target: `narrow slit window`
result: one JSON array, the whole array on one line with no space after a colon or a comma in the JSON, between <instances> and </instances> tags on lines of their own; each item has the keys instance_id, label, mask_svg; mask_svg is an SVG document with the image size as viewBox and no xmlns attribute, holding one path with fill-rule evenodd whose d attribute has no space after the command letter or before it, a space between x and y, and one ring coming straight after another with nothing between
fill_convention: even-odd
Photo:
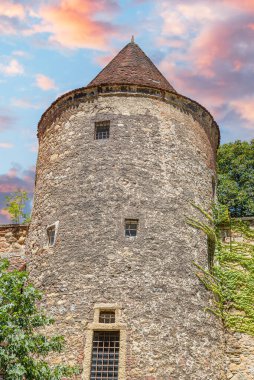
<instances>
[{"instance_id":1,"label":"narrow slit window","mask_svg":"<svg viewBox=\"0 0 254 380\"><path fill-rule=\"evenodd\" d=\"M92 356L91 369L90 376L90 380L118 380L119 358L120 331L94 331L93 339Z\"/></svg>"},{"instance_id":2,"label":"narrow slit window","mask_svg":"<svg viewBox=\"0 0 254 380\"><path fill-rule=\"evenodd\" d=\"M55 244L55 240L56 232L55 226L52 226L47 229L48 239L48 244L49 246L53 246Z\"/></svg>"},{"instance_id":3,"label":"narrow slit window","mask_svg":"<svg viewBox=\"0 0 254 380\"><path fill-rule=\"evenodd\" d=\"M108 121L105 121L101 122L96 122L95 125L95 138L96 140L107 139L109 138L110 124L110 122Z\"/></svg>"},{"instance_id":4,"label":"narrow slit window","mask_svg":"<svg viewBox=\"0 0 254 380\"><path fill-rule=\"evenodd\" d=\"M137 236L138 222L138 220L136 219L129 220L131 219L127 220L125 220L125 236L128 237L133 237Z\"/></svg>"},{"instance_id":5,"label":"narrow slit window","mask_svg":"<svg viewBox=\"0 0 254 380\"><path fill-rule=\"evenodd\" d=\"M212 176L212 198L215 198L216 192L216 184L214 176Z\"/></svg>"},{"instance_id":6,"label":"narrow slit window","mask_svg":"<svg viewBox=\"0 0 254 380\"><path fill-rule=\"evenodd\" d=\"M115 311L100 311L99 318L99 323L115 323Z\"/></svg>"}]
</instances>

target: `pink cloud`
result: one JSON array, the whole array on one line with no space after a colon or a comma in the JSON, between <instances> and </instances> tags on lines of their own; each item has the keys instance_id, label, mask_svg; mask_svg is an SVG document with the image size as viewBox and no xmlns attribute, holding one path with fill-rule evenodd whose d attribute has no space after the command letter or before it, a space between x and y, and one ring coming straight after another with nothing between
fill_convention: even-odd
<instances>
[{"instance_id":1,"label":"pink cloud","mask_svg":"<svg viewBox=\"0 0 254 380\"><path fill-rule=\"evenodd\" d=\"M188 60L189 58L195 66L197 70L201 70L204 75L213 76L215 73L218 74L218 70L217 66L221 60L222 65L228 64L228 70L234 70L238 71L250 64L250 59L252 52L254 33L247 27L248 19L242 18L238 19L230 20L226 22L221 22L211 25L203 30L196 38L193 42L189 50Z\"/></svg>"},{"instance_id":2,"label":"pink cloud","mask_svg":"<svg viewBox=\"0 0 254 380\"><path fill-rule=\"evenodd\" d=\"M55 89L57 88L55 83L54 80L42 74L37 74L36 77L36 83L37 87L38 87L43 90L46 91L50 90Z\"/></svg>"},{"instance_id":3,"label":"pink cloud","mask_svg":"<svg viewBox=\"0 0 254 380\"><path fill-rule=\"evenodd\" d=\"M12 116L4 114L0 114L0 132L7 130L8 130L14 126L15 120Z\"/></svg>"},{"instance_id":4,"label":"pink cloud","mask_svg":"<svg viewBox=\"0 0 254 380\"><path fill-rule=\"evenodd\" d=\"M9 224L11 219L11 217L8 211L3 209L1 209L0 212L0 223L3 224Z\"/></svg>"},{"instance_id":5,"label":"pink cloud","mask_svg":"<svg viewBox=\"0 0 254 380\"><path fill-rule=\"evenodd\" d=\"M170 29L171 15L164 9L168 2L161 2L158 7L158 13L162 19L161 33L156 39L158 45L164 50L170 48L170 52L165 55L159 65L161 70L167 78L178 91L196 100L206 107L219 121L223 122L225 134L229 135L230 127L233 134L237 136L241 134L249 139L254 130L254 100L253 96L254 56L254 29L253 25L254 7L254 1L223 0L205 1L194 0L190 3L186 0L172 0L172 7L176 17L173 21L173 29L176 34L172 36ZM174 21L179 25L179 29L175 30Z\"/></svg>"},{"instance_id":6,"label":"pink cloud","mask_svg":"<svg viewBox=\"0 0 254 380\"><path fill-rule=\"evenodd\" d=\"M7 173L0 175L0 193L7 193L15 191L18 189L22 189L27 191L30 193L32 192L34 187L34 183L35 167L32 167L26 170L24 170L18 165L16 165L11 168L10 169Z\"/></svg>"},{"instance_id":7,"label":"pink cloud","mask_svg":"<svg viewBox=\"0 0 254 380\"><path fill-rule=\"evenodd\" d=\"M103 50L107 48L108 39L119 32L119 28L107 21L107 14L110 13L112 19L112 13L118 9L117 1L111 0L99 0L95 1L89 0L59 0L56 4L48 5L44 5L39 9L37 17L41 20L38 24L34 24L32 29L26 31L26 34L43 33L50 33L49 42L58 44L64 47L73 49L78 48L95 48Z\"/></svg>"},{"instance_id":8,"label":"pink cloud","mask_svg":"<svg viewBox=\"0 0 254 380\"><path fill-rule=\"evenodd\" d=\"M25 5L22 4L15 1L7 0L1 0L0 3L0 34L5 35L13 35L17 34L20 29L20 23L22 23L26 21L26 12Z\"/></svg>"},{"instance_id":9,"label":"pink cloud","mask_svg":"<svg viewBox=\"0 0 254 380\"><path fill-rule=\"evenodd\" d=\"M31 167L25 170L17 164L10 169L7 173L0 175L0 223L10 223L9 213L5 210L4 210L6 203L5 197L11 193L16 191L19 189L27 191L31 198L33 192L34 186L35 166Z\"/></svg>"},{"instance_id":10,"label":"pink cloud","mask_svg":"<svg viewBox=\"0 0 254 380\"><path fill-rule=\"evenodd\" d=\"M9 149L14 147L15 146L11 143L5 142L0 142L0 150L1 148L4 149Z\"/></svg>"},{"instance_id":11,"label":"pink cloud","mask_svg":"<svg viewBox=\"0 0 254 380\"><path fill-rule=\"evenodd\" d=\"M56 47L62 47L71 49L84 48L107 50L107 46L110 38L121 33L121 28L113 24L112 19L114 15L120 8L117 0L65 0L45 1L31 2L31 5L18 3L8 0L2 0L0 6L0 34L20 34L24 36L28 36L42 34L46 34L48 39L48 43Z\"/></svg>"},{"instance_id":12,"label":"pink cloud","mask_svg":"<svg viewBox=\"0 0 254 380\"><path fill-rule=\"evenodd\" d=\"M119 52L115 49L111 49L113 50L108 54L100 56L96 56L94 60L97 64L103 67L107 65L116 55Z\"/></svg>"},{"instance_id":13,"label":"pink cloud","mask_svg":"<svg viewBox=\"0 0 254 380\"><path fill-rule=\"evenodd\" d=\"M27 109L39 109L41 106L30 101L25 99L18 99L14 98L13 100L12 98L12 105L14 105L16 107Z\"/></svg>"},{"instance_id":14,"label":"pink cloud","mask_svg":"<svg viewBox=\"0 0 254 380\"><path fill-rule=\"evenodd\" d=\"M234 108L241 116L244 119L250 122L249 125L250 128L253 129L253 133L254 131L254 96L251 98L249 98L249 97L245 99L243 98L235 100L232 101L231 104Z\"/></svg>"},{"instance_id":15,"label":"pink cloud","mask_svg":"<svg viewBox=\"0 0 254 380\"><path fill-rule=\"evenodd\" d=\"M33 144L29 145L29 150L34 153L37 153L38 151L38 144L36 143L37 144Z\"/></svg>"},{"instance_id":16,"label":"pink cloud","mask_svg":"<svg viewBox=\"0 0 254 380\"><path fill-rule=\"evenodd\" d=\"M23 5L22 4L7 0L1 0L0 5L0 16L4 16L9 18L13 18L13 17L21 19L24 19L25 15L25 9Z\"/></svg>"},{"instance_id":17,"label":"pink cloud","mask_svg":"<svg viewBox=\"0 0 254 380\"><path fill-rule=\"evenodd\" d=\"M15 59L11 59L7 64L0 64L0 72L8 76L12 76L21 75L24 73L24 69L22 65Z\"/></svg>"},{"instance_id":18,"label":"pink cloud","mask_svg":"<svg viewBox=\"0 0 254 380\"><path fill-rule=\"evenodd\" d=\"M233 7L235 7L241 10L254 11L254 4L253 0L240 0L242 1L236 0L223 0L223 2Z\"/></svg>"}]
</instances>

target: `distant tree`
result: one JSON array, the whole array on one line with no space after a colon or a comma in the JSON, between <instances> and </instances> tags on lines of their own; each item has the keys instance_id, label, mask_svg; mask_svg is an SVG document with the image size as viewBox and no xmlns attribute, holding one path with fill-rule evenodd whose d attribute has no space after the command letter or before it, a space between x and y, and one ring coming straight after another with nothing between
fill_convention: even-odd
<instances>
[{"instance_id":1,"label":"distant tree","mask_svg":"<svg viewBox=\"0 0 254 380\"><path fill-rule=\"evenodd\" d=\"M239 140L232 143L224 144L219 148L218 153L217 165L218 173L218 201L222 204L228 206L232 217L254 216L254 140L248 142Z\"/></svg>"},{"instance_id":2,"label":"distant tree","mask_svg":"<svg viewBox=\"0 0 254 380\"><path fill-rule=\"evenodd\" d=\"M19 189L15 192L14 192L10 195L5 197L6 201L6 205L5 210L7 210L11 217L11 221L16 224L27 223L30 221L30 215L24 212L24 210L28 200L29 200L27 192L20 189Z\"/></svg>"},{"instance_id":3,"label":"distant tree","mask_svg":"<svg viewBox=\"0 0 254 380\"><path fill-rule=\"evenodd\" d=\"M69 378L79 372L76 368L64 365L59 365L51 368L44 358L51 352L61 352L64 342L63 337L55 336L48 338L38 329L53 323L52 319L47 317L42 310L38 307L37 303L42 297L41 293L30 284L27 283L28 273L16 270L12 271L8 270L9 262L3 259L0 263L0 373L4 375L4 379L9 380L60 380L64 376Z\"/></svg>"}]
</instances>

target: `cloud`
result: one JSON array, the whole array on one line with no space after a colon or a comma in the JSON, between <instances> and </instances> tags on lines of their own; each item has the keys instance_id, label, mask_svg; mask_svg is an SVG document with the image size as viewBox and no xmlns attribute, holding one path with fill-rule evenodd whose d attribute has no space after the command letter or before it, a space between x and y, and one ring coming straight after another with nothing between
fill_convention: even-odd
<instances>
[{"instance_id":1,"label":"cloud","mask_svg":"<svg viewBox=\"0 0 254 380\"><path fill-rule=\"evenodd\" d=\"M254 11L254 4L253 0L244 0L238 1L240 0L223 0L224 3L229 4L229 5L237 8L243 11L245 10L250 11ZM220 0L215 0L218 1L222 1Z\"/></svg>"},{"instance_id":2,"label":"cloud","mask_svg":"<svg viewBox=\"0 0 254 380\"><path fill-rule=\"evenodd\" d=\"M107 14L112 18L113 13L118 10L119 7L116 1L110 0L61 0L56 3L48 5L42 5L37 13L38 23L34 23L32 27L26 30L24 34L50 33L49 42L71 49L82 48L88 48L106 50L108 39L120 32L119 28L106 19L108 19Z\"/></svg>"},{"instance_id":3,"label":"cloud","mask_svg":"<svg viewBox=\"0 0 254 380\"><path fill-rule=\"evenodd\" d=\"M15 146L11 143L5 142L0 142L0 149L9 149L14 147Z\"/></svg>"},{"instance_id":4,"label":"cloud","mask_svg":"<svg viewBox=\"0 0 254 380\"><path fill-rule=\"evenodd\" d=\"M112 49L110 53L105 55L98 55L94 58L94 62L100 66L104 67L105 66L115 57L118 52L118 50L116 49Z\"/></svg>"},{"instance_id":5,"label":"cloud","mask_svg":"<svg viewBox=\"0 0 254 380\"><path fill-rule=\"evenodd\" d=\"M41 106L30 101L25 99L18 99L14 98L13 100L12 98L12 105L16 107L27 109L37 109L41 108Z\"/></svg>"},{"instance_id":6,"label":"cloud","mask_svg":"<svg viewBox=\"0 0 254 380\"><path fill-rule=\"evenodd\" d=\"M29 147L28 145L30 152L37 153L38 151L38 143L37 142L33 144L29 144Z\"/></svg>"},{"instance_id":7,"label":"cloud","mask_svg":"<svg viewBox=\"0 0 254 380\"><path fill-rule=\"evenodd\" d=\"M25 9L23 5L22 4L7 0L1 0L0 5L0 16L4 16L10 18L15 18L24 19L25 15Z\"/></svg>"},{"instance_id":8,"label":"cloud","mask_svg":"<svg viewBox=\"0 0 254 380\"><path fill-rule=\"evenodd\" d=\"M27 169L23 169L20 165L14 163L7 173L0 175L0 223L10 223L10 219L7 211L2 209L6 208L5 207L6 202L5 201L5 197L18 190L19 189L27 191L27 192L31 198L34 188L35 167L33 166ZM26 210L29 211L31 210Z\"/></svg>"},{"instance_id":9,"label":"cloud","mask_svg":"<svg viewBox=\"0 0 254 380\"><path fill-rule=\"evenodd\" d=\"M53 79L50 78L42 74L37 74L36 77L36 83L37 87L38 87L43 90L46 91L54 89L58 88L57 87Z\"/></svg>"},{"instance_id":10,"label":"cloud","mask_svg":"<svg viewBox=\"0 0 254 380\"><path fill-rule=\"evenodd\" d=\"M0 193L7 193L17 191L15 190L20 189L28 191L29 193L33 192L34 185L35 167L31 167L27 169L22 169L20 165L16 164L12 167L11 167L7 173L0 175Z\"/></svg>"},{"instance_id":11,"label":"cloud","mask_svg":"<svg viewBox=\"0 0 254 380\"><path fill-rule=\"evenodd\" d=\"M13 22L9 20L2 17L0 17L0 35L13 35L17 34L17 27L16 22Z\"/></svg>"},{"instance_id":12,"label":"cloud","mask_svg":"<svg viewBox=\"0 0 254 380\"><path fill-rule=\"evenodd\" d=\"M29 55L28 53L22 50L16 50L12 52L12 55L17 56L24 57L28 57Z\"/></svg>"},{"instance_id":13,"label":"cloud","mask_svg":"<svg viewBox=\"0 0 254 380\"><path fill-rule=\"evenodd\" d=\"M8 211L3 209L0 209L0 224L9 224L11 219L11 217ZM1 202L1 197L0 200Z\"/></svg>"},{"instance_id":14,"label":"cloud","mask_svg":"<svg viewBox=\"0 0 254 380\"><path fill-rule=\"evenodd\" d=\"M110 38L124 33L124 29L114 24L112 19L120 8L118 0L61 0L49 1L41 0L37 2L24 1L21 3L8 0L1 0L0 7L0 34L5 35L22 35L26 37L32 36L36 36L38 43L46 43L47 38L47 46L51 46L70 49L87 48L102 50L107 50Z\"/></svg>"},{"instance_id":15,"label":"cloud","mask_svg":"<svg viewBox=\"0 0 254 380\"><path fill-rule=\"evenodd\" d=\"M238 99L231 102L231 104L241 117L247 121L250 122L249 125L249 129L250 127L253 131L254 133L254 96L251 97Z\"/></svg>"},{"instance_id":16,"label":"cloud","mask_svg":"<svg viewBox=\"0 0 254 380\"><path fill-rule=\"evenodd\" d=\"M223 68L223 64L227 64L229 70L238 70L249 65L254 67L251 60L254 58L253 48L254 44L253 40L254 32L247 27L249 20L249 16L244 16L242 17L232 18L223 23L219 22L204 29L194 41L190 50L190 57L198 70L203 70L203 73L208 75L220 72L220 68L218 67L218 63L222 64L221 68Z\"/></svg>"},{"instance_id":17,"label":"cloud","mask_svg":"<svg viewBox=\"0 0 254 380\"><path fill-rule=\"evenodd\" d=\"M2 132L8 130L13 127L13 126L15 122L15 118L11 116L3 114L0 114L0 132Z\"/></svg>"},{"instance_id":18,"label":"cloud","mask_svg":"<svg viewBox=\"0 0 254 380\"><path fill-rule=\"evenodd\" d=\"M159 47L167 52L159 64L161 70L177 91L198 101L213 113L219 123L227 130L226 137L229 138L228 130L231 126L232 136L239 136L240 131L248 139L254 130L254 104L253 89L254 63L254 28L252 28L254 15L254 1L215 0L212 2L208 0L193 0L190 5L190 1L185 0L172 1L171 13L167 7L168 1L160 3L157 7L157 11L162 21L161 33L155 38ZM171 23L173 32L171 34Z\"/></svg>"},{"instance_id":19,"label":"cloud","mask_svg":"<svg viewBox=\"0 0 254 380\"><path fill-rule=\"evenodd\" d=\"M22 65L15 59L11 59L6 65L4 64L0 64L0 72L8 76L12 76L21 75L24 73L24 69Z\"/></svg>"},{"instance_id":20,"label":"cloud","mask_svg":"<svg viewBox=\"0 0 254 380\"><path fill-rule=\"evenodd\" d=\"M25 5L22 4L15 1L5 0L1 0L0 5L0 34L3 35L13 35L17 34L22 30L22 26L26 21L26 12Z\"/></svg>"}]
</instances>

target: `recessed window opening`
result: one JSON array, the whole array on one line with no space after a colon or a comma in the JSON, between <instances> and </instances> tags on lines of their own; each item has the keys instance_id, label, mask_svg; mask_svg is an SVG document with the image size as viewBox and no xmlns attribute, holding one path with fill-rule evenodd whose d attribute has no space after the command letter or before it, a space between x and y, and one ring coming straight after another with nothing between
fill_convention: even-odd
<instances>
[{"instance_id":1,"label":"recessed window opening","mask_svg":"<svg viewBox=\"0 0 254 380\"><path fill-rule=\"evenodd\" d=\"M104 139L108 139L109 137L110 121L104 121L100 122L95 122L95 139L97 140Z\"/></svg>"},{"instance_id":2,"label":"recessed window opening","mask_svg":"<svg viewBox=\"0 0 254 380\"><path fill-rule=\"evenodd\" d=\"M137 236L138 220L136 219L126 219L125 222L125 236L128 237L133 237Z\"/></svg>"},{"instance_id":3,"label":"recessed window opening","mask_svg":"<svg viewBox=\"0 0 254 380\"><path fill-rule=\"evenodd\" d=\"M49 246L53 246L55 243L55 239L56 231L55 226L50 226L52 227L48 227L47 231L48 237L48 244Z\"/></svg>"},{"instance_id":4,"label":"recessed window opening","mask_svg":"<svg viewBox=\"0 0 254 380\"><path fill-rule=\"evenodd\" d=\"M93 336L92 357L90 377L90 380L118 380L119 357L120 331L94 331Z\"/></svg>"},{"instance_id":5,"label":"recessed window opening","mask_svg":"<svg viewBox=\"0 0 254 380\"><path fill-rule=\"evenodd\" d=\"M216 194L216 182L214 176L212 176L212 197L215 198Z\"/></svg>"},{"instance_id":6,"label":"recessed window opening","mask_svg":"<svg viewBox=\"0 0 254 380\"><path fill-rule=\"evenodd\" d=\"M115 323L115 311L100 311L99 318L99 323Z\"/></svg>"}]
</instances>

